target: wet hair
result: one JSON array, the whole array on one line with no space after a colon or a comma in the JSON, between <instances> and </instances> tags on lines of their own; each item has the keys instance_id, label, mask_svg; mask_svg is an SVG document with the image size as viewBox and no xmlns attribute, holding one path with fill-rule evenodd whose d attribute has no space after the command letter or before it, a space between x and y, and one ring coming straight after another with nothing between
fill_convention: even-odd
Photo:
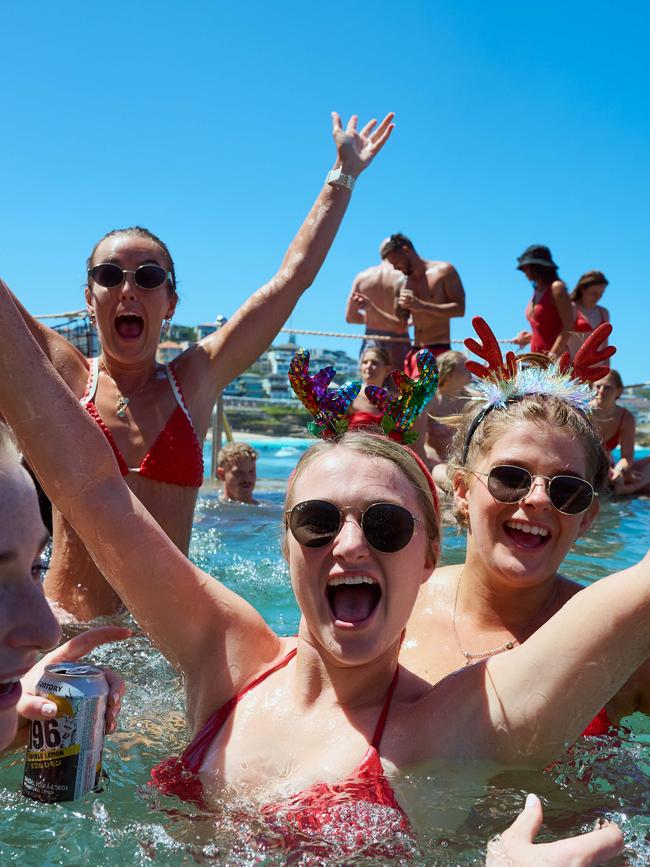
<instances>
[{"instance_id":1,"label":"wet hair","mask_svg":"<svg viewBox=\"0 0 650 867\"><path fill-rule=\"evenodd\" d=\"M459 351L449 350L440 354L436 359L439 373L438 387L443 386L446 380L459 364L467 361L467 356Z\"/></svg>"},{"instance_id":2,"label":"wet hair","mask_svg":"<svg viewBox=\"0 0 650 867\"><path fill-rule=\"evenodd\" d=\"M535 282L539 285L548 285L559 279L558 270L556 266L533 264L528 264L525 266L529 271L530 275Z\"/></svg>"},{"instance_id":3,"label":"wet hair","mask_svg":"<svg viewBox=\"0 0 650 867\"><path fill-rule=\"evenodd\" d=\"M475 429L468 445L467 439L471 429L483 409L477 411L473 405L465 414L454 436L448 461L448 475L451 483L458 471L469 481L470 471L480 456L489 452L501 436L513 425L519 422L529 422L559 430L567 431L582 445L586 461L586 476L597 493L603 489L607 480L610 463L599 432L585 413L563 400L551 395L530 394L507 403L505 407L498 407L486 413ZM466 525L468 519L454 507L454 512L457 522L462 526Z\"/></svg>"},{"instance_id":4,"label":"wet hair","mask_svg":"<svg viewBox=\"0 0 650 867\"><path fill-rule=\"evenodd\" d=\"M249 458L255 460L257 459L257 451L251 446L244 442L234 442L225 444L218 452L217 465L219 468L223 468L230 462L239 458Z\"/></svg>"},{"instance_id":5,"label":"wet hair","mask_svg":"<svg viewBox=\"0 0 650 867\"><path fill-rule=\"evenodd\" d=\"M112 230L105 234L95 245L87 261L87 270L93 267L95 254L101 243L107 239L119 236L134 237L143 238L152 242L159 247L163 255L165 262L166 268L171 274L171 280L168 286L168 292L172 295L178 295L174 263L170 252L166 244L158 237L149 230L140 226L132 226Z\"/></svg>"},{"instance_id":6,"label":"wet hair","mask_svg":"<svg viewBox=\"0 0 650 867\"><path fill-rule=\"evenodd\" d=\"M392 362L390 354L383 346L368 346L363 351L359 360L360 365L365 355L371 352L377 355L382 363L388 367L392 367Z\"/></svg>"},{"instance_id":7,"label":"wet hair","mask_svg":"<svg viewBox=\"0 0 650 867\"><path fill-rule=\"evenodd\" d=\"M330 440L320 440L308 448L300 459L288 482L285 504L285 508L290 509L293 504L293 493L297 479L323 455L337 448L344 448L367 457L384 459L396 466L414 489L424 518L424 526L428 541L428 553L435 562L438 558L440 543L440 523L429 484L413 453L408 449L385 436L357 430L353 430L346 433L336 441ZM285 518L283 537L283 550L286 558L287 554L286 534L287 525Z\"/></svg>"},{"instance_id":8,"label":"wet hair","mask_svg":"<svg viewBox=\"0 0 650 867\"><path fill-rule=\"evenodd\" d=\"M592 271L585 272L579 279L574 289L570 295L570 299L575 302L580 302L582 296L583 290L593 285L602 285L607 286L609 282L603 272L596 270L590 270Z\"/></svg>"},{"instance_id":9,"label":"wet hair","mask_svg":"<svg viewBox=\"0 0 650 867\"><path fill-rule=\"evenodd\" d=\"M414 250L414 246L411 240L403 234L399 233L396 233L391 235L388 239L382 246L380 253L382 259L385 259L388 254L396 250L401 250L405 248L412 250Z\"/></svg>"}]
</instances>

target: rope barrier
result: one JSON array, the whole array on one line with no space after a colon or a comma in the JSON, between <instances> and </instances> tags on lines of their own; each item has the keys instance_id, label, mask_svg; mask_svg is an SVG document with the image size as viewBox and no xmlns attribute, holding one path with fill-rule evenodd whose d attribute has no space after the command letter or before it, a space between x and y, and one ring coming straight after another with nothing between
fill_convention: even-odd
<instances>
[{"instance_id":1,"label":"rope barrier","mask_svg":"<svg viewBox=\"0 0 650 867\"><path fill-rule=\"evenodd\" d=\"M39 320L54 319L62 319L85 318L87 315L87 311L84 309L80 310L53 314L36 315L34 318Z\"/></svg>"},{"instance_id":2,"label":"rope barrier","mask_svg":"<svg viewBox=\"0 0 650 867\"><path fill-rule=\"evenodd\" d=\"M411 343L410 337L390 336L369 333L355 334L298 329L288 328L284 328L280 330L283 333L308 335L349 339L371 339L377 341L383 341ZM464 340L450 340L449 343L454 344L464 345ZM511 340L498 340L499 343L511 345L515 342Z\"/></svg>"}]
</instances>

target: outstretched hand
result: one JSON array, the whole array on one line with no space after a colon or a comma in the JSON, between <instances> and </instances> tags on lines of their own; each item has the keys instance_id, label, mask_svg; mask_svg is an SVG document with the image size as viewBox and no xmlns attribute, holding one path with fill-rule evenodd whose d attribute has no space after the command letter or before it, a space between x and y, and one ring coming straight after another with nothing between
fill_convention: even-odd
<instances>
[{"instance_id":1,"label":"outstretched hand","mask_svg":"<svg viewBox=\"0 0 650 867\"><path fill-rule=\"evenodd\" d=\"M394 127L393 121L394 113L388 113L378 127L376 119L370 120L361 130L357 130L358 116L353 114L344 129L340 116L337 112L332 112L333 135L337 149L338 162L343 172L357 177L372 161L376 155L382 148L390 136Z\"/></svg>"},{"instance_id":2,"label":"outstretched hand","mask_svg":"<svg viewBox=\"0 0 650 867\"><path fill-rule=\"evenodd\" d=\"M77 661L100 645L126 639L133 634L129 629L113 626L105 626L90 629L74 637L47 654L21 679L22 695L17 706L18 714L21 719L19 725L26 725L28 720L39 719L51 719L56 713L56 705L45 697L35 694L36 686L47 665L64 661ZM121 677L108 667L104 671L109 687L105 729L108 734L115 730L122 696L125 690L125 684Z\"/></svg>"},{"instance_id":3,"label":"outstretched hand","mask_svg":"<svg viewBox=\"0 0 650 867\"><path fill-rule=\"evenodd\" d=\"M541 828L543 816L541 803L538 797L532 794L527 796L525 808L510 827L501 835L488 843L486 867L595 867L604 863L622 850L624 840L619 828L614 822L606 822L591 832L551 843L534 844L533 840Z\"/></svg>"}]
</instances>

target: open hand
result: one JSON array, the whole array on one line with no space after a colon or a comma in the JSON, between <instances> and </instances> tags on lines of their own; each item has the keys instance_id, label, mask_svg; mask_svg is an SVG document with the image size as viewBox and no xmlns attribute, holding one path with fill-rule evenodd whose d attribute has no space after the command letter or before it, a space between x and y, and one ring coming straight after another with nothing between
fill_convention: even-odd
<instances>
[{"instance_id":1,"label":"open hand","mask_svg":"<svg viewBox=\"0 0 650 867\"><path fill-rule=\"evenodd\" d=\"M394 127L392 120L394 116L392 112L387 115L376 129L377 121L372 118L359 132L357 128L358 116L353 114L344 129L338 113L332 111L332 129L338 156L337 164L345 174L349 174L356 177L367 168L376 155L382 148L390 136Z\"/></svg>"},{"instance_id":2,"label":"open hand","mask_svg":"<svg viewBox=\"0 0 650 867\"><path fill-rule=\"evenodd\" d=\"M527 795L525 808L510 827L501 835L488 843L486 867L594 867L602 864L622 850L624 841L619 827L614 822L604 822L591 832L551 843L537 844L532 843L541 828L543 818L541 802L535 795Z\"/></svg>"},{"instance_id":3,"label":"open hand","mask_svg":"<svg viewBox=\"0 0 650 867\"><path fill-rule=\"evenodd\" d=\"M20 719L19 725L26 725L28 720L52 718L56 713L56 705L45 697L35 694L36 686L47 665L64 661L77 661L100 645L126 639L133 633L128 629L114 626L105 626L90 629L72 638L44 656L21 680L21 684L23 692L17 706ZM105 731L109 733L115 730L122 696L125 690L125 685L121 677L108 667L104 672L109 685Z\"/></svg>"}]
</instances>

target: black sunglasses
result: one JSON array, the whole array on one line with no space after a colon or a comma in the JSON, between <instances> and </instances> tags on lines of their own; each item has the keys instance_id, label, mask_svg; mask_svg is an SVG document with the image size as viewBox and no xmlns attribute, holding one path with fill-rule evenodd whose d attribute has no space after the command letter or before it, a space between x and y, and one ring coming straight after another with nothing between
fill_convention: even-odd
<instances>
[{"instance_id":1,"label":"black sunglasses","mask_svg":"<svg viewBox=\"0 0 650 867\"><path fill-rule=\"evenodd\" d=\"M128 274L132 275L136 285L143 290L152 290L160 287L167 279L172 280L172 274L161 266L154 264L143 264L134 270L122 268L114 263L99 263L88 270L88 279L92 279L98 284L106 288L116 288L122 285Z\"/></svg>"},{"instance_id":2,"label":"black sunglasses","mask_svg":"<svg viewBox=\"0 0 650 867\"><path fill-rule=\"evenodd\" d=\"M333 542L341 530L346 512L360 514L359 523L368 544L377 551L384 553L392 553L402 550L412 538L417 518L401 505L383 502L371 504L364 509L349 507L340 508L329 501L317 500L310 500L295 505L292 509L287 511L289 529L298 543L309 548L322 548Z\"/></svg>"},{"instance_id":3,"label":"black sunglasses","mask_svg":"<svg viewBox=\"0 0 650 867\"><path fill-rule=\"evenodd\" d=\"M487 476L487 489L496 500L503 503L514 503L526 498L531 492L535 479L543 478L548 496L555 509L565 514L576 515L586 511L591 505L596 494L591 483L581 478L569 475L557 475L551 478L538 474L534 475L524 468L507 465L499 465L494 467L487 473L471 470L476 476Z\"/></svg>"}]
</instances>

